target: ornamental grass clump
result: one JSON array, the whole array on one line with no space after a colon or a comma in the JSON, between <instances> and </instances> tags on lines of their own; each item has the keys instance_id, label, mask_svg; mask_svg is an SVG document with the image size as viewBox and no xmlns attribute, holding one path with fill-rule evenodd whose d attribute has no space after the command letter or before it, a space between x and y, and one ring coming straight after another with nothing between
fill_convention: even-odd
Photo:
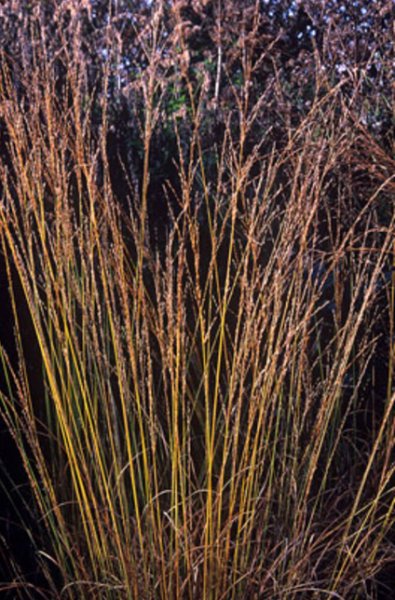
<instances>
[{"instance_id":1,"label":"ornamental grass clump","mask_svg":"<svg viewBox=\"0 0 395 600\"><path fill-rule=\"evenodd\" d=\"M35 573L25 573L3 535L1 557L8 575L0 587L13 598L135 598L235 600L243 598L375 598L375 577L388 563L393 565L394 485L394 212L389 196L393 185L389 155L378 179L372 174L363 194L353 194L356 152L374 141L366 128L354 126L360 91L349 98L343 90L350 80L333 84L317 70L309 109L294 125L280 72L275 71L266 89L256 95L252 83L256 62L246 48L238 80L233 82L224 62L214 74L215 105L203 77L198 86L189 69L187 39L179 20L178 40L165 35L163 5L159 2L149 26L139 32L144 68L125 92L133 119L133 147L141 171L134 173L120 160L127 184L122 202L117 195L108 140L116 124L109 92L121 84L113 78L119 50L109 26L100 74L100 92L88 85L90 76L78 27L63 39L57 56L48 52L45 39L32 30L30 68L18 71L6 55L2 56L0 82L1 125L6 150L1 157L0 241L14 335L14 359L3 343L0 353L4 384L0 396L0 413L22 465L28 493L10 487L8 494L29 539L35 562ZM174 148L172 161L175 177L156 189L158 143L166 134ZM274 142L272 126L263 127L274 104L284 108L286 138ZM219 85L225 85L232 111L222 113L220 138L211 147L206 144L220 111ZM63 88L58 94L59 64L62 68ZM383 394L373 391L378 376ZM382 352L382 370L374 358ZM11 478L13 465L3 465Z\"/></svg>"}]
</instances>

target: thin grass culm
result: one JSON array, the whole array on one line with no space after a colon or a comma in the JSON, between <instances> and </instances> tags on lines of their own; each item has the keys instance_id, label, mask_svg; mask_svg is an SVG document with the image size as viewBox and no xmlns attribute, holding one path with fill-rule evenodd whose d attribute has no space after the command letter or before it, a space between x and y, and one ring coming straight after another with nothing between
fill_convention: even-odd
<instances>
[{"instance_id":1,"label":"thin grass culm","mask_svg":"<svg viewBox=\"0 0 395 600\"><path fill-rule=\"evenodd\" d=\"M135 2L74 2L22 3L15 39L11 12L3 15L5 44L0 56L0 275L5 334L0 333L0 419L3 438L13 460L1 457L1 493L7 507L0 530L1 591L5 598L210 600L373 599L392 597L381 579L395 570L395 399L394 376L395 261L394 164L387 135L380 139L370 118L383 123L388 111L384 58L380 58L382 95L372 91L372 67L381 42L375 37L358 70L334 60L349 35L336 20L329 26L314 1L290 15L289 40L258 2ZM301 18L324 24L321 37L310 32L309 44L292 57L285 48ZM23 539L28 563L16 546Z\"/></svg>"}]
</instances>

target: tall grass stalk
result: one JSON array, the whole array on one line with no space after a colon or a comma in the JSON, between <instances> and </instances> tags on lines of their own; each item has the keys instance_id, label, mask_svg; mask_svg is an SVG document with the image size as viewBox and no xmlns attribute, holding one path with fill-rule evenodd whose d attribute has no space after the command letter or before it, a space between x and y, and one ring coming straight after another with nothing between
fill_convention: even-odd
<instances>
[{"instance_id":1,"label":"tall grass stalk","mask_svg":"<svg viewBox=\"0 0 395 600\"><path fill-rule=\"evenodd\" d=\"M212 169L204 152L202 115L206 91L195 89L186 72L190 135L186 148L176 116L173 125L179 151L176 161L180 186L162 248L151 243L148 221L152 139L161 114L165 85L156 70L161 35L159 11L147 50L148 68L142 82L145 108L142 132L143 170L139 193L128 211L113 194L106 140L110 122L104 92L99 135L93 137L94 97L86 92L84 67L77 50L70 56L64 105L55 92L51 62L37 46L37 68L24 76L30 102L21 104L4 60L0 80L0 98L12 170L1 164L0 236L14 318L17 365L1 349L1 363L8 387L1 392L1 414L17 445L32 494L32 515L38 515L42 536L32 539L50 598L140 598L224 600L246 598L360 598L366 584L395 553L387 537L394 525L394 441L393 346L390 350L386 402L362 437L355 423L372 418L366 408L364 383L378 342L375 335L376 304L391 255L394 262L394 213L385 227L378 221L376 207L390 181L380 183L344 227L333 221L333 210L348 211L344 191L330 200L330 176L352 151L354 139L348 115L338 115L341 87L317 90L310 112L297 128L290 129L287 143L268 152L264 130L261 143L247 150L247 142L264 97L256 103L249 98L252 63L243 64L244 88L233 88L239 128L227 125ZM385 284L387 320L393 345L394 277ZM15 566L14 593L16 597L33 597L36 592ZM28 356L30 341L42 370L40 389L33 389ZM32 328L32 340L26 340L20 307ZM110 77L111 55L104 73L104 91Z\"/></svg>"}]
</instances>

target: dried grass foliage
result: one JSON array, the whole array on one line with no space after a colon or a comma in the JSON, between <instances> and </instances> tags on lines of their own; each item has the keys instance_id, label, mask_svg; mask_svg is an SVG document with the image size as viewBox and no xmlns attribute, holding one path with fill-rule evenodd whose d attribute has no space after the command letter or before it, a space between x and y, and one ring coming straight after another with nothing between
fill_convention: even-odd
<instances>
[{"instance_id":1,"label":"dried grass foliage","mask_svg":"<svg viewBox=\"0 0 395 600\"><path fill-rule=\"evenodd\" d=\"M63 3L77 27L61 48L65 70L63 95L56 92L56 61L33 35L31 70L18 73L19 83L30 95L20 94L9 60L3 57L0 79L0 115L6 138L7 159L1 159L0 239L12 305L18 361L12 364L3 348L0 354L8 389L1 392L0 412L20 451L43 536L33 540L46 587L33 587L14 564L14 580L1 585L16 597L185 599L375 597L367 584L394 556L392 533L394 524L394 261L393 160L365 128L355 125L357 100L344 101L344 81L331 86L328 79L317 77L309 111L295 126L281 78L275 70L264 93L255 97L250 86L257 64L244 36L240 42L243 85L227 80L226 62L212 76L228 82L226 99L234 109L224 123L222 138L207 160L205 110L220 110L221 100L215 83L197 88L188 68L188 32L176 3L174 38L164 36L164 3L158 2L151 19L136 25L145 68L127 92L135 106L143 156L138 184L130 183L128 207L120 204L114 194L106 137L112 125L108 96L116 53L115 32L108 30L108 57L103 66L101 109L98 117L95 91L89 89L76 3ZM185 106L170 116L176 145L177 181L162 190L169 199L169 215L160 247L152 241L152 164L156 132L163 124L166 94L175 77L170 45L177 45L177 77L186 91ZM284 106L287 138L273 145L270 126L252 143L265 101ZM20 299L26 307L42 372L39 393L32 386ZM385 348L386 396L370 400L366 393L375 376L374 356L380 345ZM371 176L364 195L354 196L352 185L364 170ZM255 24L253 6L247 16Z\"/></svg>"}]
</instances>

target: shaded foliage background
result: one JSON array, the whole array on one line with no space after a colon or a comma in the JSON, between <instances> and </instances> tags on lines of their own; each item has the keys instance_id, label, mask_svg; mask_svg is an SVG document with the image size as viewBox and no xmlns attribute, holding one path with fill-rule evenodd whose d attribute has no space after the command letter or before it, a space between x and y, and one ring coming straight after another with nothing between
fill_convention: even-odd
<instances>
[{"instance_id":1,"label":"shaded foliage background","mask_svg":"<svg viewBox=\"0 0 395 600\"><path fill-rule=\"evenodd\" d=\"M155 142L151 161L152 173L151 181L152 213L159 214L157 205L167 179L176 184L173 163L177 145L172 124L175 117L186 146L190 132L185 74L193 81L196 98L202 86L206 92L201 118L207 131L206 141L207 161L215 162L209 150L221 143L227 120L237 130L238 101L253 103L263 95L252 133L246 143L246 152L261 140L264 131L267 149L286 145L290 132L298 126L311 108L315 95L323 95L335 85L339 85L339 113L346 111L387 151L391 149L393 129L392 112L392 33L393 3L387 0L369 1L304 1L264 0L258 3L260 17L256 16L256 0L208 0L190 1L178 0L161 2L163 12L156 71L161 106L154 132ZM0 33L4 54L12 64L12 75L21 98L29 102L28 73L32 72L39 47L45 48L48 59L48 77L54 78L54 89L61 103L72 104L65 78L65 65L74 64L77 77L80 65L87 66L81 91L88 98L94 93L93 104L89 107L99 122L104 100L111 116L111 125L108 135L109 154L112 158L111 170L118 197L125 199L130 190L125 178L129 175L137 188L141 180L143 150L142 145L144 87L149 66L148 50L153 41L151 35L153 6L144 1L104 0L50 2L5 2L0 9ZM249 74L249 98L243 98L243 66L248 61L255 65ZM102 90L102 71L111 69L109 88Z\"/></svg>"}]
</instances>

